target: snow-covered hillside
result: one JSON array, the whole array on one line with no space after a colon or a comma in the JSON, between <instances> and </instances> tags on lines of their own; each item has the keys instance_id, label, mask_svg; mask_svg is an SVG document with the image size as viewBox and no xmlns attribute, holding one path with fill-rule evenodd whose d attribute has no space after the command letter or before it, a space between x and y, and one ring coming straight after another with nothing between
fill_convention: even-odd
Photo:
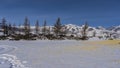
<instances>
[{"instance_id":1,"label":"snow-covered hillside","mask_svg":"<svg viewBox=\"0 0 120 68\"><path fill-rule=\"evenodd\" d=\"M90 37L101 37L105 39L106 37L111 36L113 38L120 38L120 26L114 26L114 28L108 29L105 28L101 26L95 27L93 27L89 26L87 30L87 36ZM71 24L67 24L66 26L65 24L66 31L67 29L67 34L71 34L79 36L80 35L82 35L81 32L84 25L80 26L75 25Z\"/></svg>"},{"instance_id":2,"label":"snow-covered hillside","mask_svg":"<svg viewBox=\"0 0 120 68\"><path fill-rule=\"evenodd\" d=\"M120 33L120 25L118 26L114 26L107 28L108 30L113 31L119 33Z\"/></svg>"},{"instance_id":3,"label":"snow-covered hillside","mask_svg":"<svg viewBox=\"0 0 120 68\"><path fill-rule=\"evenodd\" d=\"M111 36L113 38L120 38L120 26L114 26L114 28L110 29L105 28L101 26L95 27L89 26L87 30L87 36L90 37L95 37L93 36L98 37L102 37L104 39L109 36ZM64 24L64 29L65 29L68 36L72 35L77 36L78 36L78 37L82 35L81 33L84 26L85 25L77 26L79 25L70 24L66 24L65 26ZM53 26L50 26L51 30L52 33L53 31ZM39 28L42 29L42 28L43 27Z\"/></svg>"}]
</instances>

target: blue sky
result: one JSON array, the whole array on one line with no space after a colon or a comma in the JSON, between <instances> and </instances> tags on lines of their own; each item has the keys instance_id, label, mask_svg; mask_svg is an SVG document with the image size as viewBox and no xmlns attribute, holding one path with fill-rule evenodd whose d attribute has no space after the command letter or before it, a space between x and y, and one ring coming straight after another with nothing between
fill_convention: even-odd
<instances>
[{"instance_id":1,"label":"blue sky","mask_svg":"<svg viewBox=\"0 0 120 68\"><path fill-rule=\"evenodd\" d=\"M46 20L48 25L53 25L56 21L56 20L59 16L61 19L61 23L63 24L67 24L71 23L72 24L81 25L86 21L92 26L102 26L106 27L116 25L120 25L120 0L0 0L0 18L1 20L4 16L6 18L8 22L19 24L20 23L22 24L24 22L24 18L27 16L29 18L31 25L34 25L35 21L38 20L39 20L40 25L42 25L45 19Z\"/></svg>"}]
</instances>

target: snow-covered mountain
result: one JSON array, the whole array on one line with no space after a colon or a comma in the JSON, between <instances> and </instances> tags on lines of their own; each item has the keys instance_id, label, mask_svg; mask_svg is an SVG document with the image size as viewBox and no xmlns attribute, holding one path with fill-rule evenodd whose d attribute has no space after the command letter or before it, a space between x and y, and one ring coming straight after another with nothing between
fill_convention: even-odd
<instances>
[{"instance_id":1,"label":"snow-covered mountain","mask_svg":"<svg viewBox=\"0 0 120 68\"><path fill-rule=\"evenodd\" d=\"M113 26L106 29L112 31L119 33L120 33L120 25L118 26Z\"/></svg>"},{"instance_id":2,"label":"snow-covered mountain","mask_svg":"<svg viewBox=\"0 0 120 68\"><path fill-rule=\"evenodd\" d=\"M113 38L120 38L120 24L119 26L115 26L108 29L101 26L95 27L93 27L89 26L87 30L87 36L90 37L95 37L93 36L97 37L106 38L111 36ZM66 28L67 34L71 35L70 34L77 36L83 35L81 33L81 32L84 25L80 26L75 25L71 24L68 24L64 26Z\"/></svg>"},{"instance_id":3,"label":"snow-covered mountain","mask_svg":"<svg viewBox=\"0 0 120 68\"><path fill-rule=\"evenodd\" d=\"M87 36L91 38L93 37L97 37L105 39L108 37L116 38L120 38L120 25L118 26L114 26L109 28L105 28L101 26L95 27L89 26L87 30ZM74 37L78 37L82 36L82 32L84 25L79 26L77 25L71 24L67 24L63 26L63 30L67 31L66 32L66 35L69 36L73 35ZM52 34L55 32L53 32L54 28L53 30L54 26L46 26L46 29L49 29ZM35 26L31 26L31 31L34 35L35 31ZM40 27L40 34L42 31L43 27Z\"/></svg>"}]
</instances>

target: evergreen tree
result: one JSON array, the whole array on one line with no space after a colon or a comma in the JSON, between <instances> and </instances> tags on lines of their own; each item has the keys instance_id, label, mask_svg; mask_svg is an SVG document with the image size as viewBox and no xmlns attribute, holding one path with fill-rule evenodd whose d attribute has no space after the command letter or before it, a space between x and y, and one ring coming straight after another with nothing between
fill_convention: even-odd
<instances>
[{"instance_id":1,"label":"evergreen tree","mask_svg":"<svg viewBox=\"0 0 120 68\"><path fill-rule=\"evenodd\" d=\"M87 35L88 23L86 21L82 29L82 40L86 40L87 39Z\"/></svg>"},{"instance_id":2,"label":"evergreen tree","mask_svg":"<svg viewBox=\"0 0 120 68\"><path fill-rule=\"evenodd\" d=\"M11 23L9 23L8 30L8 34L11 35L12 33L12 28Z\"/></svg>"},{"instance_id":3,"label":"evergreen tree","mask_svg":"<svg viewBox=\"0 0 120 68\"><path fill-rule=\"evenodd\" d=\"M4 32L7 37L8 35L8 29L9 31L8 26L6 23L5 27Z\"/></svg>"},{"instance_id":4,"label":"evergreen tree","mask_svg":"<svg viewBox=\"0 0 120 68\"><path fill-rule=\"evenodd\" d=\"M6 19L4 17L2 20L2 24L1 28L2 26L4 37L7 33L7 28Z\"/></svg>"},{"instance_id":5,"label":"evergreen tree","mask_svg":"<svg viewBox=\"0 0 120 68\"><path fill-rule=\"evenodd\" d=\"M29 35L31 30L30 27L30 22L28 22L28 33Z\"/></svg>"},{"instance_id":6,"label":"evergreen tree","mask_svg":"<svg viewBox=\"0 0 120 68\"><path fill-rule=\"evenodd\" d=\"M51 34L50 26L49 25L48 34Z\"/></svg>"},{"instance_id":7,"label":"evergreen tree","mask_svg":"<svg viewBox=\"0 0 120 68\"><path fill-rule=\"evenodd\" d=\"M37 35L39 35L39 30L40 32L39 27L39 21L37 19L35 26L35 30Z\"/></svg>"},{"instance_id":8,"label":"evergreen tree","mask_svg":"<svg viewBox=\"0 0 120 68\"><path fill-rule=\"evenodd\" d=\"M19 36L21 33L21 25L20 23L18 28L19 32Z\"/></svg>"},{"instance_id":9,"label":"evergreen tree","mask_svg":"<svg viewBox=\"0 0 120 68\"><path fill-rule=\"evenodd\" d=\"M45 19L42 30L43 37L45 40L46 36L47 32L46 34L47 30L46 26L47 24Z\"/></svg>"},{"instance_id":10,"label":"evergreen tree","mask_svg":"<svg viewBox=\"0 0 120 68\"><path fill-rule=\"evenodd\" d=\"M25 19L24 25L24 29L25 35L29 35L30 33L30 23L27 17Z\"/></svg>"},{"instance_id":11,"label":"evergreen tree","mask_svg":"<svg viewBox=\"0 0 120 68\"><path fill-rule=\"evenodd\" d=\"M43 30L42 28L43 35L46 35L46 30L47 30L46 26L47 24L45 19L43 26Z\"/></svg>"},{"instance_id":12,"label":"evergreen tree","mask_svg":"<svg viewBox=\"0 0 120 68\"><path fill-rule=\"evenodd\" d=\"M12 33L15 34L16 32L16 24L14 23L12 27Z\"/></svg>"},{"instance_id":13,"label":"evergreen tree","mask_svg":"<svg viewBox=\"0 0 120 68\"><path fill-rule=\"evenodd\" d=\"M2 21L1 25L2 23L1 27L4 29L6 23L6 19L4 18L3 17Z\"/></svg>"},{"instance_id":14,"label":"evergreen tree","mask_svg":"<svg viewBox=\"0 0 120 68\"><path fill-rule=\"evenodd\" d=\"M61 34L62 32L61 31L62 27L61 22L59 17L54 25L54 32L56 35L57 36Z\"/></svg>"},{"instance_id":15,"label":"evergreen tree","mask_svg":"<svg viewBox=\"0 0 120 68\"><path fill-rule=\"evenodd\" d=\"M24 39L29 40L31 39L30 28L30 23L27 17L26 16L24 23L24 32L25 36L24 34Z\"/></svg>"},{"instance_id":16,"label":"evergreen tree","mask_svg":"<svg viewBox=\"0 0 120 68\"><path fill-rule=\"evenodd\" d=\"M7 36L8 34L8 26L6 22L6 19L4 17L2 20L2 24L1 28L2 26L4 36Z\"/></svg>"}]
</instances>

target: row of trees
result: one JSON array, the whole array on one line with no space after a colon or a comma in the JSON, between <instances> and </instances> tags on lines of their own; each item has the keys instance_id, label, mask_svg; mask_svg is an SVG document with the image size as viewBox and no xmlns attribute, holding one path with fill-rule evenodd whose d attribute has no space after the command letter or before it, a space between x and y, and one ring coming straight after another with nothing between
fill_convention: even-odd
<instances>
[{"instance_id":1,"label":"row of trees","mask_svg":"<svg viewBox=\"0 0 120 68\"><path fill-rule=\"evenodd\" d=\"M65 31L63 24L62 26L61 21L59 17L56 22L57 23L55 23L53 28L51 29L53 29L53 33L51 33L51 31L50 26L48 29L46 19L44 22L43 27L41 32L40 30L39 21L37 20L35 24L35 34L31 33L32 32L29 19L26 17L24 21L24 23L22 27L21 27L20 23L17 27L15 24L11 25L11 23L8 24L5 18L2 19L1 24L0 23L2 29L1 32L3 32L3 35L0 36L0 39L6 39L8 38L12 40L18 40L23 39L28 40L43 39L51 39L49 40L56 39L65 39L66 37L66 29ZM86 31L88 27L88 25L86 22L83 28L82 35L82 37L77 37L77 39L79 39L86 40L87 38Z\"/></svg>"}]
</instances>

